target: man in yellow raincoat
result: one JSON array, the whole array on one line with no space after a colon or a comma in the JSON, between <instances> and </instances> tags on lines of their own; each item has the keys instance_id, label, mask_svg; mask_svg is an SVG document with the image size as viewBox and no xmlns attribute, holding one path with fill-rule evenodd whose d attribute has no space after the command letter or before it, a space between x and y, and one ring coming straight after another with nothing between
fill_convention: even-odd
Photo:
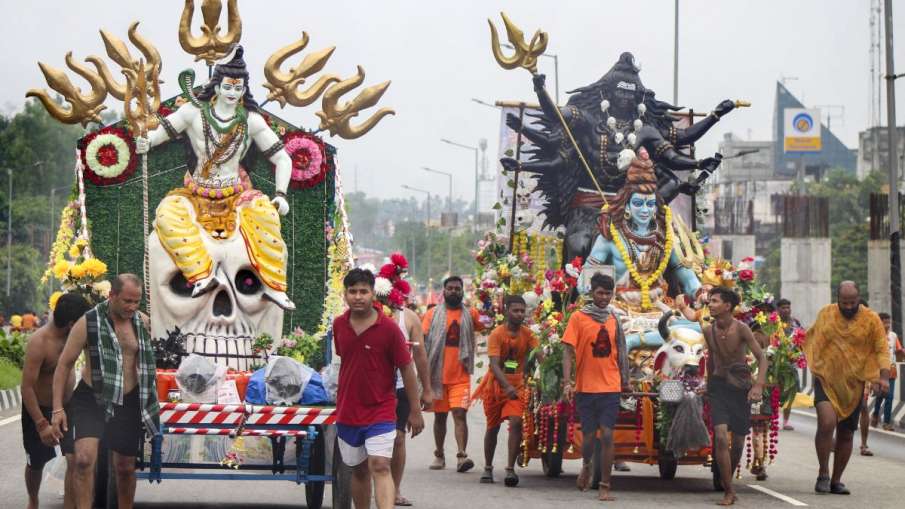
<instances>
[{"instance_id":1,"label":"man in yellow raincoat","mask_svg":"<svg viewBox=\"0 0 905 509\"><path fill-rule=\"evenodd\" d=\"M821 309L814 324L808 331L804 349L811 372L815 375L814 398L818 420L815 443L819 464L819 472L815 488L816 493L851 494L840 479L851 455L854 434L858 426L865 383L869 383L874 394L885 394L889 388L889 355L886 346L886 334L880 319L876 313L861 305L858 286L853 281L843 281L837 289L837 303L828 305ZM834 442L835 430L835 445L832 478L829 474L829 458Z\"/></svg>"}]
</instances>

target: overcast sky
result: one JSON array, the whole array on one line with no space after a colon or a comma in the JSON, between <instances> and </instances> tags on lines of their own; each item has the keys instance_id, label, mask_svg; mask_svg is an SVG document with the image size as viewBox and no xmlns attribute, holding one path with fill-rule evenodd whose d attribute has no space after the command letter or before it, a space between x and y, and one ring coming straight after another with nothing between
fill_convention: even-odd
<instances>
[{"instance_id":1,"label":"overcast sky","mask_svg":"<svg viewBox=\"0 0 905 509\"><path fill-rule=\"evenodd\" d=\"M662 99L673 100L673 1L448 1L243 1L239 5L244 25L242 39L256 97L264 99L262 65L271 53L297 39L304 29L310 36L309 51L333 45L338 48L324 70L350 77L358 63L367 70L366 85L393 80L380 105L394 108L398 115L384 119L372 132L357 140L329 139L337 147L348 190L354 187L357 167L358 189L382 197L408 196L401 183L445 193L445 183L418 169L425 165L455 173L455 195L472 199L473 154L438 142L444 137L475 146L481 137L489 140L488 154L495 159L500 113L470 100L534 99L529 73L523 70L504 71L496 64L489 50L488 16L501 27L499 11L503 10L530 35L538 27L550 33L548 52L559 55L560 93L593 82L608 70L622 51L633 51L642 68L642 81ZM680 10L679 104L707 112L723 98L750 100L754 107L734 112L719 124L698 145L701 154L715 151L724 132L754 139L770 139L775 83L782 76L798 77L787 86L808 105L844 105L844 117L833 117L833 129L850 148L857 148L857 133L869 125L870 76L869 72L870 0L695 0L682 0ZM105 28L125 39L129 22L140 20L140 32L154 42L163 56L164 97L177 94L177 72L191 65L204 77L204 63L194 63L178 44L177 29L183 1L167 0L157 2L97 0L29 2L0 0L4 71L0 94L0 105L6 113L21 109L26 89L46 86L36 61L64 69L64 54L71 49L79 60L91 54L106 56L97 29ZM318 103L303 109L268 105L268 109L304 127L316 127ZM899 2L895 16L897 71L905 73L905 5ZM539 61L552 95L554 82L552 59ZM899 123L903 123L905 95L900 84ZM110 99L109 108L121 109L121 104ZM72 81L85 87L80 77Z\"/></svg>"}]
</instances>

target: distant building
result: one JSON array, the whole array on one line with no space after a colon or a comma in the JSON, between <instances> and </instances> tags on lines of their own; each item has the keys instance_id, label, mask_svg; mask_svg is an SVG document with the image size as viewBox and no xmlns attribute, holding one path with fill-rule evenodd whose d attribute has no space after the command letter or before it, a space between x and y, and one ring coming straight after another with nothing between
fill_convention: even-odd
<instances>
[{"instance_id":1,"label":"distant building","mask_svg":"<svg viewBox=\"0 0 905 509\"><path fill-rule=\"evenodd\" d=\"M889 169L888 158L888 129L884 126L873 127L859 133L859 143L857 161L857 178L862 179L874 171L881 171L888 174ZM896 135L899 161L898 169L901 176L903 170L903 157L905 157L905 126L898 126Z\"/></svg>"}]
</instances>

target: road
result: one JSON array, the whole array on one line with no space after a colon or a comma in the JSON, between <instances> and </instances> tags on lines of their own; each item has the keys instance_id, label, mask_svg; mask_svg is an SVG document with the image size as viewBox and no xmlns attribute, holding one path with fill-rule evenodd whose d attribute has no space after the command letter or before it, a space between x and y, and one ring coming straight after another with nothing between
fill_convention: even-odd
<instances>
[{"instance_id":1,"label":"road","mask_svg":"<svg viewBox=\"0 0 905 509\"><path fill-rule=\"evenodd\" d=\"M781 432L777 462L768 468L770 479L760 484L747 474L740 482L739 507L793 507L797 504L823 508L869 507L873 509L900 507L905 460L905 436L872 432L869 442L876 456L868 458L854 455L844 480L854 493L850 496L817 495L813 492L816 464L812 440L815 421L801 412L792 416L796 431ZM558 507L566 503L571 508L599 507L591 492L581 494L573 487L579 463L566 461L562 478L552 479L544 477L536 460L520 472L521 484L516 489L505 488L502 484L484 485L478 483L482 455L483 415L476 406L469 414L471 437L469 451L478 466L472 473L458 474L452 470L432 471L427 470L433 448L432 437L425 434L410 442L408 467L402 490L418 507L434 509L488 508L515 509ZM166 509L215 508L283 508L304 506L304 489L287 482L200 482L166 480L160 486L139 482L136 507ZM632 465L632 472L614 477L614 489L620 507L650 508L661 505L675 508L711 506L719 497L711 489L710 470L694 466L680 466L675 481L661 481L654 466ZM24 463L20 425L15 412L0 415L0 485L2 507L24 507L26 496L21 474ZM61 500L53 486L45 486L42 492L42 507L62 508ZM501 436L496 460L498 480L502 477L505 432ZM453 446L448 441L447 456L453 461ZM774 494L757 491L754 486L766 488ZM329 487L324 506L329 507ZM426 418L429 431L432 418Z\"/></svg>"}]
</instances>

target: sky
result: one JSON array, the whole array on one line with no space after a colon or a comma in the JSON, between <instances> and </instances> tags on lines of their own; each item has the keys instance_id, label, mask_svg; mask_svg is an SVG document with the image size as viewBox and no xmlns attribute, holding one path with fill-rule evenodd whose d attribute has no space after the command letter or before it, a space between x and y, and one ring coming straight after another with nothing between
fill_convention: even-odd
<instances>
[{"instance_id":1,"label":"sky","mask_svg":"<svg viewBox=\"0 0 905 509\"><path fill-rule=\"evenodd\" d=\"M454 174L454 195L470 200L473 195L474 153L441 143L441 137L474 147L482 137L488 140L488 160L497 159L500 112L472 101L521 100L536 101L528 71L501 69L491 55L488 17L504 32L499 12L503 11L530 36L538 27L549 34L548 53L558 55L560 93L594 82L611 67L623 50L632 52L641 66L641 81L661 99L673 101L674 2L670 0L518 1L457 0L445 2L408 0L307 2L283 0L239 1L243 25L242 39L255 96L263 100L263 64L271 53L308 33L311 41L303 54L332 45L338 47L323 71L350 77L358 64L366 70L365 86L391 79L392 83L379 104L397 111L359 140L327 139L337 147L346 188L385 198L410 196L403 183L446 195L446 179L420 170L424 165ZM770 139L776 81L788 76L787 87L807 105L833 105L832 128L848 147L857 149L857 134L870 123L869 24L870 0L681 0L679 10L679 59L678 104L709 112L722 98L749 100L754 106L730 113L697 144L700 156L714 152L725 132L756 140ZM21 109L28 88L47 88L37 61L65 70L64 55L71 50L79 61L92 54L106 57L98 29L105 28L124 40L131 21L141 21L139 31L156 45L163 57L163 97L177 94L176 75L189 66L206 77L205 65L182 51L176 35L183 2L172 0L153 2L98 0L28 2L0 0L0 30L4 35L4 77L0 85L0 110L8 114ZM268 110L298 125L316 128L319 102L304 108L267 106ZM900 2L893 16L899 74L905 70L905 7ZM553 59L540 58L540 72L546 73L549 92L554 92ZM898 124L905 124L905 89L899 84ZM108 108L121 110L121 103L108 99ZM295 66L302 57L294 56L283 67ZM71 77L78 86L86 87L81 77Z\"/></svg>"}]
</instances>

